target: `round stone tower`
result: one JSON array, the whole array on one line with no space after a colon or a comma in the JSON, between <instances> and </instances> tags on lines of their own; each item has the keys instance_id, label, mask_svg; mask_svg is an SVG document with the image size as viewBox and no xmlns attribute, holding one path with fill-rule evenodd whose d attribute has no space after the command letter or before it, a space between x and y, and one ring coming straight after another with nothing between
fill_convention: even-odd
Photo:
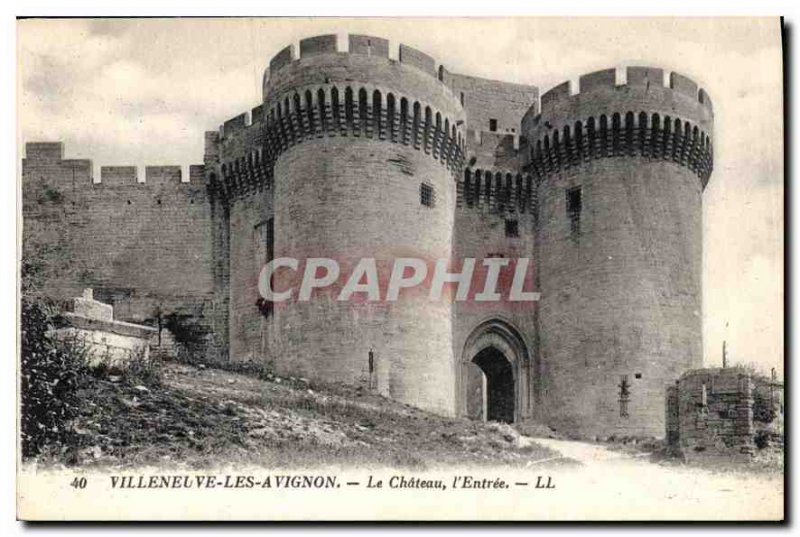
<instances>
[{"instance_id":1,"label":"round stone tower","mask_svg":"<svg viewBox=\"0 0 800 537\"><path fill-rule=\"evenodd\" d=\"M432 271L435 260L451 258L456 181L462 167L464 111L458 99L442 81L433 58L401 44L399 62L388 58L388 41L370 36L349 35L349 52L338 52L335 34L301 40L299 59L289 46L272 59L264 81L264 135L267 158L274 161L274 257L298 258L300 269L292 276L276 274L276 289L294 281L293 299L274 305L274 364L278 372L328 381L368 385L386 396L443 414L455 413L451 312L449 301L430 302L426 290L403 290L396 302L384 301L389 271L396 258L410 257L429 260L428 267ZM298 300L299 281L307 258L333 258L340 264L339 282L312 294L308 301ZM366 293L357 293L348 300L336 300L346 279L362 258L375 258L380 279L381 300L370 300Z\"/></svg>"},{"instance_id":2,"label":"round stone tower","mask_svg":"<svg viewBox=\"0 0 800 537\"><path fill-rule=\"evenodd\" d=\"M665 388L688 369L702 365L701 284L702 250L702 193L712 171L713 110L709 96L691 80L672 72L667 86L661 69L628 67L626 83L618 85L614 68L580 77L578 94L571 94L569 81L542 95L540 114L532 109L523 120L523 132L528 141L527 167L538 177L538 222L535 256L538 262L539 318L542 418L559 429L591 434L663 435Z\"/></svg>"}]
</instances>

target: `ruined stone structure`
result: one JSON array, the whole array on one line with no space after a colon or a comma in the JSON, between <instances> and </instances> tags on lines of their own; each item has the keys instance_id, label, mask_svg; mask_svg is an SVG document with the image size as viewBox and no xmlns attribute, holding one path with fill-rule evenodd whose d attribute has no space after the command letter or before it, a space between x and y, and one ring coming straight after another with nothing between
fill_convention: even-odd
<instances>
[{"instance_id":1,"label":"ruined stone structure","mask_svg":"<svg viewBox=\"0 0 800 537\"><path fill-rule=\"evenodd\" d=\"M206 134L205 162L183 174L178 167L148 167L144 184L136 182L136 168L102 168L100 181L93 183L91 162L63 160L61 144L28 144L23 169L26 248L33 253L35 243L62 244L67 269L46 278L54 294L91 286L132 320L156 319L181 341L201 341L231 360L263 360L278 372L331 382L370 383L383 395L439 413L512 421L538 420L585 434L664 434L664 390L684 371L701 364L701 199L712 169L713 112L709 96L686 77L652 68L602 71L581 77L574 94L567 82L539 96L538 88L454 74L424 53L401 44L398 59L391 59L386 39L351 34L346 52L337 50L337 35L302 39L298 56L291 45L272 58L264 77L262 104ZM258 275L265 262L278 257L332 257L347 267L363 256L387 263L396 258L451 259L455 268L463 258L531 258L540 302L433 301L412 294L397 302L341 301L322 291L307 302L269 303L258 297ZM375 369L370 374L367 357L372 349Z\"/></svg>"},{"instance_id":2,"label":"ruined stone structure","mask_svg":"<svg viewBox=\"0 0 800 537\"><path fill-rule=\"evenodd\" d=\"M710 368L691 370L685 373L667 390L666 415L666 434L667 446L687 460L717 459L747 461L751 460L758 449L769 447L783 448L783 383L760 376L740 368Z\"/></svg>"}]
</instances>

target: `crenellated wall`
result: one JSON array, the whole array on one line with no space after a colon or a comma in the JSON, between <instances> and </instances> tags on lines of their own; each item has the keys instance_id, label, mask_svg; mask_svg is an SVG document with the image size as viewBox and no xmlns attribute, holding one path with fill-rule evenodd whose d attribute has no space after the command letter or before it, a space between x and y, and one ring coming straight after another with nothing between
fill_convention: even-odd
<instances>
[{"instance_id":1,"label":"crenellated wall","mask_svg":"<svg viewBox=\"0 0 800 537\"><path fill-rule=\"evenodd\" d=\"M627 83L616 85L617 69L610 69L580 76L578 93L571 94L569 81L557 86L541 96L541 114L533 108L522 119L522 128L527 137L529 149L523 160L526 169L541 177L589 160L622 156L635 156L674 162L686 167L699 176L704 188L713 169L713 147L711 139L713 128L713 107L707 94L692 81L678 73L671 73L666 87L663 70L649 67L627 67Z\"/></svg>"},{"instance_id":2,"label":"crenellated wall","mask_svg":"<svg viewBox=\"0 0 800 537\"><path fill-rule=\"evenodd\" d=\"M214 306L212 296L212 263L209 202L203 165L189 166L189 177L183 177L182 166L147 166L139 183L139 169L134 166L102 166L98 183L93 181L91 160L63 159L63 143L28 143L22 165L23 213L23 257L43 270L40 291L55 298L68 299L87 287L94 288L97 299L113 304L118 319L137 322L150 321L172 313L191 316L198 324L208 327Z\"/></svg>"}]
</instances>

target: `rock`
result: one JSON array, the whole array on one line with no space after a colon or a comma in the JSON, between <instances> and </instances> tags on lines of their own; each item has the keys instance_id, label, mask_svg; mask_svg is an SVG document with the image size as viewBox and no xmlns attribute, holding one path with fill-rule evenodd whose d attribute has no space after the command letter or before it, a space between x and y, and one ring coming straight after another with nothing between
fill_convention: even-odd
<instances>
[{"instance_id":1,"label":"rock","mask_svg":"<svg viewBox=\"0 0 800 537\"><path fill-rule=\"evenodd\" d=\"M125 407L130 408L135 408L139 406L140 404L135 396L132 400L128 400L124 398L119 398L120 401Z\"/></svg>"},{"instance_id":2,"label":"rock","mask_svg":"<svg viewBox=\"0 0 800 537\"><path fill-rule=\"evenodd\" d=\"M229 384L233 384L237 381L234 379L228 379L227 383Z\"/></svg>"},{"instance_id":3,"label":"rock","mask_svg":"<svg viewBox=\"0 0 800 537\"><path fill-rule=\"evenodd\" d=\"M308 389L307 392L308 394L313 395L314 393L314 391L310 389Z\"/></svg>"},{"instance_id":4,"label":"rock","mask_svg":"<svg viewBox=\"0 0 800 537\"><path fill-rule=\"evenodd\" d=\"M133 388L140 392L145 393L151 391L145 386L142 385L138 385Z\"/></svg>"},{"instance_id":5,"label":"rock","mask_svg":"<svg viewBox=\"0 0 800 537\"><path fill-rule=\"evenodd\" d=\"M113 383L117 383L121 381L122 377L117 375L110 375L108 378L109 381Z\"/></svg>"},{"instance_id":6,"label":"rock","mask_svg":"<svg viewBox=\"0 0 800 537\"><path fill-rule=\"evenodd\" d=\"M275 377L274 380L274 382L280 384L282 381L282 379L278 377Z\"/></svg>"},{"instance_id":7,"label":"rock","mask_svg":"<svg viewBox=\"0 0 800 537\"><path fill-rule=\"evenodd\" d=\"M206 368L205 364L201 364L203 363L199 364L198 365L198 369L202 369L200 370L206 369Z\"/></svg>"},{"instance_id":8,"label":"rock","mask_svg":"<svg viewBox=\"0 0 800 537\"><path fill-rule=\"evenodd\" d=\"M308 384L309 382L309 380L301 377L300 379L299 377L299 381L305 384Z\"/></svg>"}]
</instances>

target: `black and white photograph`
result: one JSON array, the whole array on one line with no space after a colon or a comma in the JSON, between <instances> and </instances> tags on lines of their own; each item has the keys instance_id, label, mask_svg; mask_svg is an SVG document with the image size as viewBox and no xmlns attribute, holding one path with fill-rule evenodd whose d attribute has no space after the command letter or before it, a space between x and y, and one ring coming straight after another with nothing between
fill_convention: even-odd
<instances>
[{"instance_id":1,"label":"black and white photograph","mask_svg":"<svg viewBox=\"0 0 800 537\"><path fill-rule=\"evenodd\" d=\"M784 521L784 41L785 21L777 17L245 18L20 18L16 19L18 284L17 517L27 521L548 521L553 522Z\"/></svg>"}]
</instances>

